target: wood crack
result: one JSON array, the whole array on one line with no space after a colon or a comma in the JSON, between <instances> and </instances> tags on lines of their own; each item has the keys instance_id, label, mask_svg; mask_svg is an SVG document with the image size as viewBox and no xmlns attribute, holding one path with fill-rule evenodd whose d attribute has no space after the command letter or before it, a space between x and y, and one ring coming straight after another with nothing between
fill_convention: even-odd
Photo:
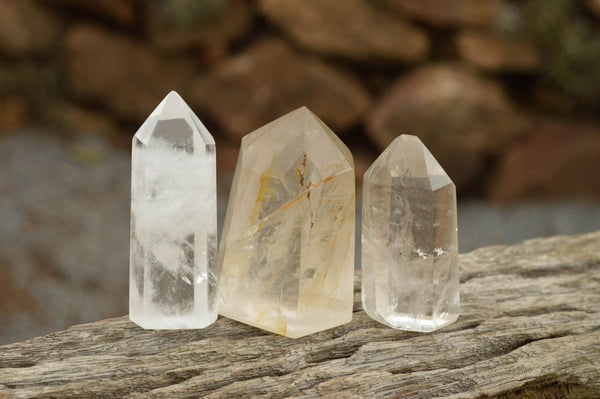
<instances>
[{"instance_id":1,"label":"wood crack","mask_svg":"<svg viewBox=\"0 0 600 399\"><path fill-rule=\"evenodd\" d=\"M600 262L580 263L571 264L549 265L542 261L536 260L531 260L541 266L535 268L525 269L518 266L506 266L492 270L482 270L469 273L470 272L461 273L460 282L462 284L466 283L473 279L500 276L515 275L521 277L534 279L543 277L558 276L567 274L578 275L590 271L597 271L600 267ZM472 254L464 254L459 257L466 257Z\"/></svg>"}]
</instances>

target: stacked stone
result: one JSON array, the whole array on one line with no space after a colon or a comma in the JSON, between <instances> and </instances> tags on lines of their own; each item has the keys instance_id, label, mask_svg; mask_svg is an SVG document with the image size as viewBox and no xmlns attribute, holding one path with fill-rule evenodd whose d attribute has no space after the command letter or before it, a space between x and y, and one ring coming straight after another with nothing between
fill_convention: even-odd
<instances>
[{"instance_id":1,"label":"stacked stone","mask_svg":"<svg viewBox=\"0 0 600 399\"><path fill-rule=\"evenodd\" d=\"M31 123L32 114L41 123L77 132L128 132L132 124L139 124L170 89L178 90L207 122L221 148L234 158L241 136L302 105L308 106L339 134L353 150L359 177L393 138L389 131L417 134L445 166L462 194L472 194L502 201L531 196L557 197L566 195L600 198L600 188L593 174L580 174L577 167L537 170L518 154L534 148L539 158L556 160L556 164L597 166L597 115L542 81L549 56L541 44L530 40L519 28L528 24L525 5L505 0L387 0L369 1L217 0L199 5L192 1L139 2L132 0L89 1L77 0L0 0L0 131ZM591 0L576 6L591 21L598 17L598 1ZM530 170L528 176L513 176L513 168ZM538 133L545 128L562 133L544 137ZM510 185L507 190L496 191L497 181ZM232 175L234 161L222 160ZM582 140L594 145L580 146ZM589 22L595 36L598 30Z\"/></svg>"}]
</instances>

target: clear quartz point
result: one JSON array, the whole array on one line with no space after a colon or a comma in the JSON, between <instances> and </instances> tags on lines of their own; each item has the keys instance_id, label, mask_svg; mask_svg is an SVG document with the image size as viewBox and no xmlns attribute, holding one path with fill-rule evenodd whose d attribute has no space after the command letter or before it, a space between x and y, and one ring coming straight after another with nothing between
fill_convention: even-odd
<instances>
[{"instance_id":1,"label":"clear quartz point","mask_svg":"<svg viewBox=\"0 0 600 399\"><path fill-rule=\"evenodd\" d=\"M219 313L235 320L285 336L296 338L347 323L352 319L353 295L355 209L354 165L350 152L340 140L322 121L306 108L302 107L258 129L243 138L219 249Z\"/></svg>"},{"instance_id":2,"label":"clear quartz point","mask_svg":"<svg viewBox=\"0 0 600 399\"><path fill-rule=\"evenodd\" d=\"M216 241L217 233L216 210L216 164L214 139L180 96L172 90L152 113L135 134L132 145L131 239L130 244L130 319L141 327L149 329L179 329L204 328L217 319L216 298Z\"/></svg>"},{"instance_id":3,"label":"clear quartz point","mask_svg":"<svg viewBox=\"0 0 600 399\"><path fill-rule=\"evenodd\" d=\"M433 331L455 321L459 313L459 288L457 234L457 214L455 185L429 151L417 137L410 135L401 135L391 143L365 173L363 183L362 226L362 299L364 311L372 318L395 329L425 332Z\"/></svg>"}]
</instances>

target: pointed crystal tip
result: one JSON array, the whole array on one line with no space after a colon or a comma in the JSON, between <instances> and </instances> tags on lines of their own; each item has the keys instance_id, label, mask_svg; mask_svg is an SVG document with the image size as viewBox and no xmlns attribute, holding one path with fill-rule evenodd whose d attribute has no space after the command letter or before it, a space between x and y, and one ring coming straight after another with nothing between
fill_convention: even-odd
<instances>
[{"instance_id":1,"label":"pointed crystal tip","mask_svg":"<svg viewBox=\"0 0 600 399\"><path fill-rule=\"evenodd\" d=\"M187 140L191 140L195 137L201 140L192 140L206 144L214 144L214 140L206 128L179 94L175 91L170 91L167 95L154 110L138 130L135 135L135 138L145 145L149 145L152 138L156 137L165 140L175 139L176 141ZM168 126L164 124L168 122Z\"/></svg>"},{"instance_id":2,"label":"pointed crystal tip","mask_svg":"<svg viewBox=\"0 0 600 399\"><path fill-rule=\"evenodd\" d=\"M397 137L383 152L365 173L364 179L376 184L389 184L389 180L395 178L409 178L416 179L427 182L428 188L434 191L449 184L452 184L452 181L434 157L417 136L404 134Z\"/></svg>"},{"instance_id":3,"label":"pointed crystal tip","mask_svg":"<svg viewBox=\"0 0 600 399\"><path fill-rule=\"evenodd\" d=\"M183 110L190 109L180 95L175 91L170 91L168 94L159 105L152 113L158 115L160 120L173 119L181 117Z\"/></svg>"},{"instance_id":4,"label":"pointed crystal tip","mask_svg":"<svg viewBox=\"0 0 600 399\"><path fill-rule=\"evenodd\" d=\"M352 155L347 147L331 129L316 115L307 106L302 106L274 120L243 137L241 147L244 155L241 159L245 165L250 165L254 168L260 165L265 167L276 156L283 151L289 154L288 162L292 164L296 157L303 158L305 152L317 162L325 163L331 167L330 171L337 172L352 169L354 165ZM254 152L253 148L261 148Z\"/></svg>"}]
</instances>

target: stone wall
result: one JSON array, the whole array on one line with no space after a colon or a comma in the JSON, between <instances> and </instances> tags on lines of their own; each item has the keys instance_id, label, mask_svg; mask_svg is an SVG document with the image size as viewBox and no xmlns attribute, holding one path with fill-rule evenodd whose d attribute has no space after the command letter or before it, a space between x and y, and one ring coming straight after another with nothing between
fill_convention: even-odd
<instances>
[{"instance_id":1,"label":"stone wall","mask_svg":"<svg viewBox=\"0 0 600 399\"><path fill-rule=\"evenodd\" d=\"M564 197L600 198L600 134L598 110L600 106L600 1L594 0L420 0L145 0L0 0L0 131L3 135L20 126L35 124L76 133L88 132L109 135L125 145L139 124L171 88L180 92L217 138L221 169L233 169L239 140L245 134L292 109L305 104L331 126L353 150L358 174L362 174L382 149L398 134L411 133L420 136L457 184L461 194L508 202L517 198Z\"/></svg>"}]
</instances>

